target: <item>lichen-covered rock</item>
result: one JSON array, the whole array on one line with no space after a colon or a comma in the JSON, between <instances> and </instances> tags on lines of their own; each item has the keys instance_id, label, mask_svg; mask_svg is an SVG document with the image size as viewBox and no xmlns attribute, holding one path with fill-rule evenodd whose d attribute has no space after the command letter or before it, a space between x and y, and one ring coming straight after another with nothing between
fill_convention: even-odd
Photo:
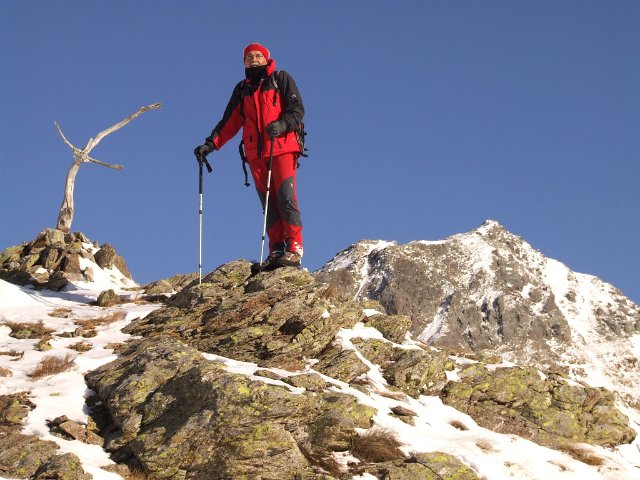
<instances>
[{"instance_id":1,"label":"lichen-covered rock","mask_svg":"<svg viewBox=\"0 0 640 480\"><path fill-rule=\"evenodd\" d=\"M412 323L410 317L406 315L374 315L365 320L366 325L375 328L381 332L385 338L395 343L401 344L405 339L406 334L410 331Z\"/></svg>"},{"instance_id":2,"label":"lichen-covered rock","mask_svg":"<svg viewBox=\"0 0 640 480\"><path fill-rule=\"evenodd\" d=\"M90 480L91 476L84 473L77 456L69 454L58 455L58 447L54 442L42 440L34 435L24 435L20 432L23 423L30 410L35 407L25 392L0 396L0 476L15 478L28 478L36 480L54 479L65 480Z\"/></svg>"},{"instance_id":3,"label":"lichen-covered rock","mask_svg":"<svg viewBox=\"0 0 640 480\"><path fill-rule=\"evenodd\" d=\"M56 435L69 440L78 440L84 443L103 446L104 442L103 438L98 435L87 427L87 425L83 425L75 421L69 419L64 415L49 422L47 422L52 434Z\"/></svg>"},{"instance_id":4,"label":"lichen-covered rock","mask_svg":"<svg viewBox=\"0 0 640 480\"><path fill-rule=\"evenodd\" d=\"M330 377L349 383L358 377L368 372L370 368L362 362L358 357L355 351L351 350L344 350L337 346L331 345L322 352L320 362L314 366L316 370Z\"/></svg>"},{"instance_id":5,"label":"lichen-covered rock","mask_svg":"<svg viewBox=\"0 0 640 480\"><path fill-rule=\"evenodd\" d=\"M19 428L3 426L0 426L0 475L15 478L27 478L33 475L54 456L58 450L58 446L54 442L48 441L44 441L34 435L24 435L19 432Z\"/></svg>"},{"instance_id":6,"label":"lichen-covered rock","mask_svg":"<svg viewBox=\"0 0 640 480\"><path fill-rule=\"evenodd\" d=\"M395 387L416 398L420 395L429 394L438 394L447 382L446 371L453 370L454 364L446 353L433 350L399 348L386 341L375 339L355 339L352 343L370 361L380 366L384 377L391 386Z\"/></svg>"},{"instance_id":7,"label":"lichen-covered rock","mask_svg":"<svg viewBox=\"0 0 640 480\"><path fill-rule=\"evenodd\" d=\"M164 334L174 335L186 343L204 352L223 355L239 360L254 362L261 366L302 369L306 358L316 358L332 341L340 328L351 328L364 317L360 302L350 301L334 304L322 295L323 289L307 271L293 268L283 268L251 277L250 262L236 261L222 266L204 278L201 285L195 284L186 288L168 300L168 307L155 311L143 319L133 321L124 331L128 333L145 336Z\"/></svg>"},{"instance_id":8,"label":"lichen-covered rock","mask_svg":"<svg viewBox=\"0 0 640 480\"><path fill-rule=\"evenodd\" d=\"M153 478L174 479L195 478L196 473L202 478L247 478L259 474L264 478L293 478L297 475L317 474L319 466L311 464L300 448L301 444L312 444L315 450L332 451L347 449L358 428L369 428L375 410L357 403L353 397L339 393L326 391L310 392L296 390L284 383L276 385L229 372L223 364L205 359L200 352L169 337L160 335L131 344L121 355L119 359L86 375L89 386L98 393L118 429L117 434L106 443L109 450L129 449Z\"/></svg>"},{"instance_id":9,"label":"lichen-covered rock","mask_svg":"<svg viewBox=\"0 0 640 480\"><path fill-rule=\"evenodd\" d=\"M37 471L31 478L34 480L49 480L53 479L60 480L91 480L93 476L84 472L79 458L74 453L68 453L61 455L57 455L51 458L47 463L40 467Z\"/></svg>"},{"instance_id":10,"label":"lichen-covered rock","mask_svg":"<svg viewBox=\"0 0 640 480\"><path fill-rule=\"evenodd\" d=\"M113 289L109 289L100 293L96 301L96 305L105 308L109 307L123 303L123 300L117 295Z\"/></svg>"},{"instance_id":11,"label":"lichen-covered rock","mask_svg":"<svg viewBox=\"0 0 640 480\"><path fill-rule=\"evenodd\" d=\"M439 452L427 453L417 454L403 461L386 462L365 467L366 472L379 478L391 480L479 480L475 472L465 465L459 460L447 454Z\"/></svg>"},{"instance_id":12,"label":"lichen-covered rock","mask_svg":"<svg viewBox=\"0 0 640 480\"><path fill-rule=\"evenodd\" d=\"M126 277L130 279L132 278L130 273L123 258L119 255L117 253L112 245L105 243L101 247L94 255L95 260L99 267L105 269L110 269L115 267Z\"/></svg>"},{"instance_id":13,"label":"lichen-covered rock","mask_svg":"<svg viewBox=\"0 0 640 480\"><path fill-rule=\"evenodd\" d=\"M460 373L461 381L449 382L440 394L443 402L471 416L480 425L498 432L516 434L541 444L551 446L580 442L610 447L633 441L635 433L629 426L628 418L615 406L614 395L605 389L570 385L558 375L542 376L536 369L516 367L498 368L492 371L479 363L466 366Z\"/></svg>"},{"instance_id":14,"label":"lichen-covered rock","mask_svg":"<svg viewBox=\"0 0 640 480\"><path fill-rule=\"evenodd\" d=\"M27 392L16 393L16 394L0 396L0 425L21 425L24 419L35 406L28 398Z\"/></svg>"},{"instance_id":15,"label":"lichen-covered rock","mask_svg":"<svg viewBox=\"0 0 640 480\"><path fill-rule=\"evenodd\" d=\"M63 249L66 247L65 236L65 232L57 229L50 229L45 231L44 238L46 247L50 247Z\"/></svg>"}]
</instances>

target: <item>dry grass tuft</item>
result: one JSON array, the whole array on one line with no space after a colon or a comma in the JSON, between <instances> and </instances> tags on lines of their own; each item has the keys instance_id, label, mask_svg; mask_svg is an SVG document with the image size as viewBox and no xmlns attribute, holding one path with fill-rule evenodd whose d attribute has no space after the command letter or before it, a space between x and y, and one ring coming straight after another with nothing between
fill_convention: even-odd
<instances>
[{"instance_id":1,"label":"dry grass tuft","mask_svg":"<svg viewBox=\"0 0 640 480\"><path fill-rule=\"evenodd\" d=\"M299 448L304 457L313 465L319 466L326 472L338 478L342 476L345 472L344 467L332 456L333 452L325 449L319 451L314 449L308 440L299 444Z\"/></svg>"},{"instance_id":2,"label":"dry grass tuft","mask_svg":"<svg viewBox=\"0 0 640 480\"><path fill-rule=\"evenodd\" d=\"M36 339L46 337L50 337L50 334L55 331L44 326L42 322L36 323L5 322L4 324L10 328L11 330L10 336L18 339Z\"/></svg>"},{"instance_id":3,"label":"dry grass tuft","mask_svg":"<svg viewBox=\"0 0 640 480\"><path fill-rule=\"evenodd\" d=\"M329 299L333 297L336 292L337 287L333 284L329 284L323 291L319 293L319 297L325 299Z\"/></svg>"},{"instance_id":4,"label":"dry grass tuft","mask_svg":"<svg viewBox=\"0 0 640 480\"><path fill-rule=\"evenodd\" d=\"M137 469L133 469L130 473L126 474L125 479L128 480L147 480L150 478L143 470Z\"/></svg>"},{"instance_id":5,"label":"dry grass tuft","mask_svg":"<svg viewBox=\"0 0 640 480\"><path fill-rule=\"evenodd\" d=\"M45 356L35 369L28 374L29 377L35 379L57 374L65 371L71 368L74 362L75 358L72 354L66 354L64 357L52 355Z\"/></svg>"},{"instance_id":6,"label":"dry grass tuft","mask_svg":"<svg viewBox=\"0 0 640 480\"><path fill-rule=\"evenodd\" d=\"M399 390L395 391L391 390L382 391L384 390L375 390L373 393L380 395L380 396L396 400L403 401L407 399L407 394Z\"/></svg>"},{"instance_id":7,"label":"dry grass tuft","mask_svg":"<svg viewBox=\"0 0 640 480\"><path fill-rule=\"evenodd\" d=\"M21 358L24 356L24 352L19 352L15 350L11 349L13 350L5 351L0 351L0 355L4 355L8 356L15 357L14 360L16 360Z\"/></svg>"},{"instance_id":8,"label":"dry grass tuft","mask_svg":"<svg viewBox=\"0 0 640 480\"><path fill-rule=\"evenodd\" d=\"M58 308L48 313L49 316L59 318L68 318L71 316L72 310L69 308Z\"/></svg>"},{"instance_id":9,"label":"dry grass tuft","mask_svg":"<svg viewBox=\"0 0 640 480\"><path fill-rule=\"evenodd\" d=\"M569 469L567 466L559 462L555 461L550 461L547 463L549 463L555 466L562 472L568 471Z\"/></svg>"},{"instance_id":10,"label":"dry grass tuft","mask_svg":"<svg viewBox=\"0 0 640 480\"><path fill-rule=\"evenodd\" d=\"M91 319L83 320L76 320L75 323L85 329L90 330L94 329L100 326L108 325L115 322L119 321L125 318L127 312L121 311L117 311L109 314Z\"/></svg>"},{"instance_id":11,"label":"dry grass tuft","mask_svg":"<svg viewBox=\"0 0 640 480\"><path fill-rule=\"evenodd\" d=\"M0 366L0 377L10 377L13 375L11 371L11 370L8 369Z\"/></svg>"},{"instance_id":12,"label":"dry grass tuft","mask_svg":"<svg viewBox=\"0 0 640 480\"><path fill-rule=\"evenodd\" d=\"M70 349L80 352L86 352L92 349L93 349L93 345L91 343L83 341L81 341L76 343L69 346Z\"/></svg>"},{"instance_id":13,"label":"dry grass tuft","mask_svg":"<svg viewBox=\"0 0 640 480\"><path fill-rule=\"evenodd\" d=\"M485 439L486 440L479 440L475 443L477 447L478 447L485 452L495 452L496 450L493 445L490 441Z\"/></svg>"},{"instance_id":14,"label":"dry grass tuft","mask_svg":"<svg viewBox=\"0 0 640 480\"><path fill-rule=\"evenodd\" d=\"M466 431L470 429L465 425L465 424L458 420L451 420L449 423L450 425L459 430Z\"/></svg>"},{"instance_id":15,"label":"dry grass tuft","mask_svg":"<svg viewBox=\"0 0 640 480\"><path fill-rule=\"evenodd\" d=\"M588 465L595 466L599 466L605 464L605 459L600 456L587 445L575 444L568 445L562 445L558 447L558 450L562 451L577 460Z\"/></svg>"},{"instance_id":16,"label":"dry grass tuft","mask_svg":"<svg viewBox=\"0 0 640 480\"><path fill-rule=\"evenodd\" d=\"M404 458L405 456L399 448L401 444L389 430L381 428L371 428L362 435L358 435L352 440L351 451L354 457L366 462L384 462Z\"/></svg>"}]
</instances>

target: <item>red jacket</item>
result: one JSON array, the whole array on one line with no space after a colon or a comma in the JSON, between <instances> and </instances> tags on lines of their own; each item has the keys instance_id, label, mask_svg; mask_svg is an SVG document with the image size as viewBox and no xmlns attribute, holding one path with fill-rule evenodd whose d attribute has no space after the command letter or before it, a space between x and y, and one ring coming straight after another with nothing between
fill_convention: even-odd
<instances>
[{"instance_id":1,"label":"red jacket","mask_svg":"<svg viewBox=\"0 0 640 480\"><path fill-rule=\"evenodd\" d=\"M241 127L243 127L242 137L247 158L250 162L259 158L268 158L270 154L270 138L265 129L266 125L275 120L284 120L288 131L275 139L273 154L300 153L297 132L300 127L304 113L304 107L297 87L292 77L285 71L276 71L275 60L269 59L266 68L266 76L257 82L246 79L236 85L221 121L216 125L207 141L213 143L216 151L235 136Z\"/></svg>"}]
</instances>

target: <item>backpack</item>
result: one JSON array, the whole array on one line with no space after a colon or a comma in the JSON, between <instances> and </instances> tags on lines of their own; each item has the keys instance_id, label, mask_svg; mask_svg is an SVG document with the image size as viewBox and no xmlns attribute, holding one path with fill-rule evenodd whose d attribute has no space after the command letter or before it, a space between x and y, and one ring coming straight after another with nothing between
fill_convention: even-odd
<instances>
[{"instance_id":1,"label":"backpack","mask_svg":"<svg viewBox=\"0 0 640 480\"><path fill-rule=\"evenodd\" d=\"M300 157L308 157L307 151L309 150L305 147L305 138L307 134L304 128L304 123L301 122L295 131L300 151ZM245 186L250 186L248 179L247 165L248 161L244 149L244 142L242 139L239 144L239 152L242 162L242 167L245 178ZM276 79L277 70L271 76L273 85L276 93L281 94ZM244 118L244 113L242 110L242 103L241 101L240 112ZM276 104L277 95L274 95L274 107ZM300 167L299 158L297 162L297 167Z\"/></svg>"}]
</instances>

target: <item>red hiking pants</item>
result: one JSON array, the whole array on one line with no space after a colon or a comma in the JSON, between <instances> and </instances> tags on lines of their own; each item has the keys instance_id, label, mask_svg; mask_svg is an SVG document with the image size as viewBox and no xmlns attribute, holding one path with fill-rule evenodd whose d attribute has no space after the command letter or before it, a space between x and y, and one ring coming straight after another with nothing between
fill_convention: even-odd
<instances>
[{"instance_id":1,"label":"red hiking pants","mask_svg":"<svg viewBox=\"0 0 640 480\"><path fill-rule=\"evenodd\" d=\"M303 252L302 239L302 225L296 190L297 154L288 153L280 155L273 156L269 202L267 214L267 231L269 239L269 252L280 251L298 252L301 256ZM264 210L266 198L269 158L248 161L251 173Z\"/></svg>"}]
</instances>

